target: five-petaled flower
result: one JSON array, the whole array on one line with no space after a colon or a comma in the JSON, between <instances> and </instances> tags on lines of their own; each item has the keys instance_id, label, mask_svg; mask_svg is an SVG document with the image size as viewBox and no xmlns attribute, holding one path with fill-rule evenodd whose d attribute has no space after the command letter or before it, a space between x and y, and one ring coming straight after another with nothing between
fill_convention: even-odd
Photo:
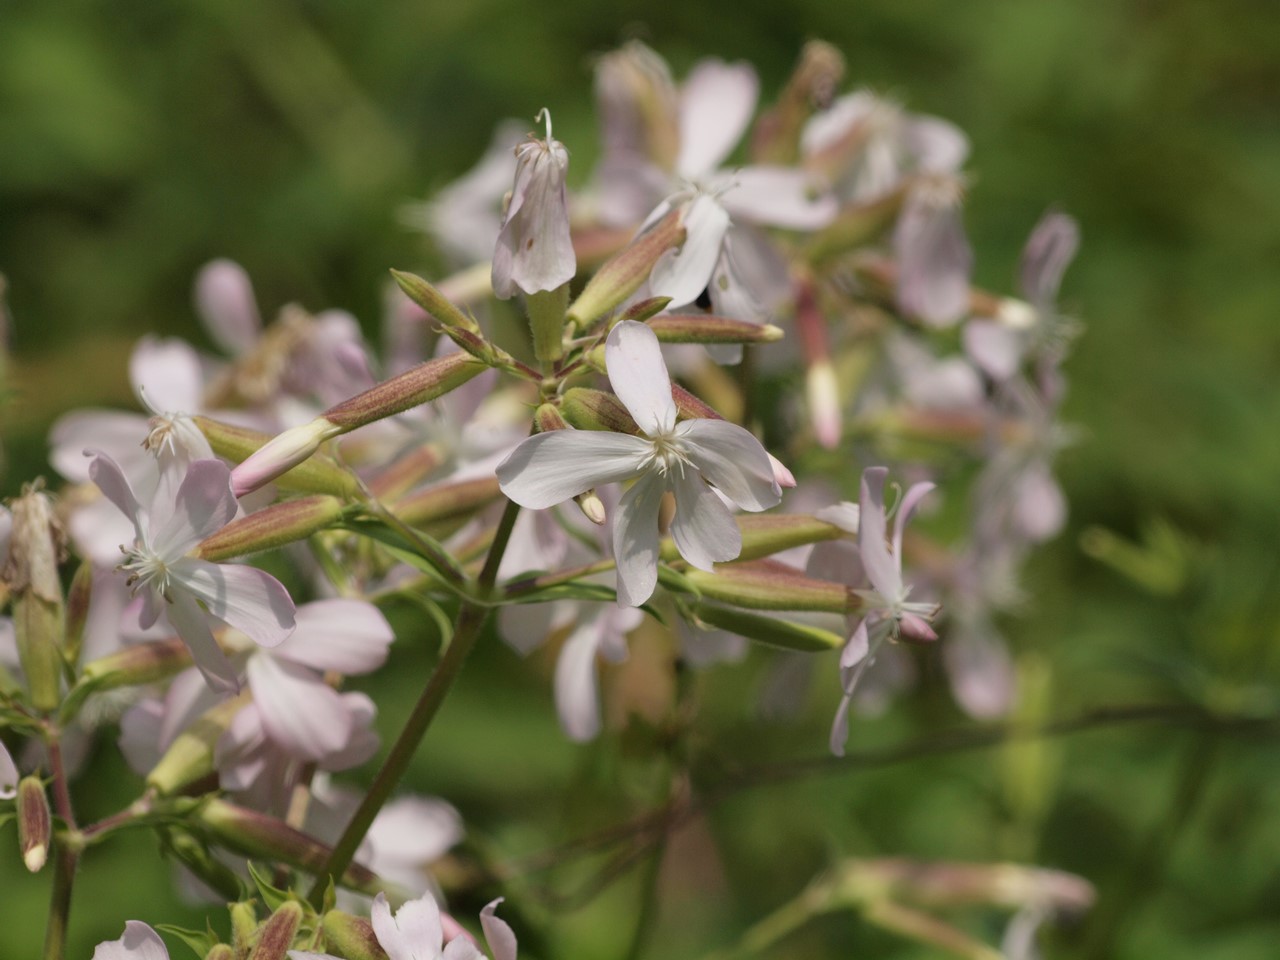
<instances>
[{"instance_id":1,"label":"five-petaled flower","mask_svg":"<svg viewBox=\"0 0 1280 960\"><path fill-rule=\"evenodd\" d=\"M741 551L741 535L733 516L709 483L731 502L748 511L760 511L776 505L782 497L768 453L748 430L723 420L695 419L678 422L669 376L654 332L640 322L622 321L613 328L606 343L606 364L612 387L638 425L642 435L594 431L562 430L539 434L522 442L496 469L501 488L512 501L532 509L544 509L605 483L635 480L614 511L613 534L620 603L638 607L651 596L656 586L659 545L659 511L664 493L673 493L676 507L670 530L679 552L692 566L709 570L713 563L735 559Z\"/></svg>"}]
</instances>

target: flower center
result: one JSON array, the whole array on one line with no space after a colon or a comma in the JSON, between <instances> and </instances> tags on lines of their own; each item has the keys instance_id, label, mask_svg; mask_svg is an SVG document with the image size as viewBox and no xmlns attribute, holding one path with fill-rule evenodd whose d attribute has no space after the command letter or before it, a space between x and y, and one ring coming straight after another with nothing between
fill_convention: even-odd
<instances>
[{"instance_id":1,"label":"flower center","mask_svg":"<svg viewBox=\"0 0 1280 960\"><path fill-rule=\"evenodd\" d=\"M690 465L691 461L684 449L681 439L673 434L663 433L650 437L652 448L647 467L657 470L660 475L665 477L674 468L682 478L685 466Z\"/></svg>"},{"instance_id":2,"label":"flower center","mask_svg":"<svg viewBox=\"0 0 1280 960\"><path fill-rule=\"evenodd\" d=\"M168 599L171 574L166 561L155 553L145 548L136 548L132 550L126 550L122 547L125 553L125 560L117 567L129 574L126 584L135 595L141 588L148 588Z\"/></svg>"}]
</instances>

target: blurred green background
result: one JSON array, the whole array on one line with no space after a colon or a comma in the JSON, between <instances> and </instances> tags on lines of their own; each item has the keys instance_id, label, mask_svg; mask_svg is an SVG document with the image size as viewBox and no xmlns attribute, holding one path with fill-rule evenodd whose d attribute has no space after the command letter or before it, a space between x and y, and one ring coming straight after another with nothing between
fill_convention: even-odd
<instances>
[{"instance_id":1,"label":"blurred green background","mask_svg":"<svg viewBox=\"0 0 1280 960\"><path fill-rule=\"evenodd\" d=\"M901 3L894 0L519 5L511 0L361 4L324 0L188 0L178 3L7 0L0 9L0 255L12 316L9 399L1 409L5 496L44 470L44 433L57 414L83 404L131 404L124 365L132 339L149 330L200 339L189 300L193 271L215 255L245 264L268 316L284 301L352 309L375 335L386 268L430 263L422 239L396 222L398 207L450 181L479 157L497 120L549 107L581 177L596 151L590 81L591 57L632 36L647 40L681 74L701 55L751 60L767 97L782 84L806 38L826 38L846 53L850 79L957 122L973 139L968 219L982 285L1009 290L1020 244L1045 207L1056 204L1080 219L1084 246L1064 285L1064 303L1089 324L1068 367L1072 388L1066 414L1085 434L1059 461L1073 524L1030 568L1028 615L1009 624L1026 676L1042 677L1048 692L1038 708L1055 717L1103 703L1186 703L1237 713L1273 714L1280 672L1280 268L1280 13L1268 0ZM1186 725L1146 724L1091 731L1035 747L997 749L767 787L726 803L670 847L648 956L699 956L790 898L835 855L1024 860L1080 872L1100 888L1092 915L1052 937L1051 957L1270 960L1280 939L1280 753L1274 737L1237 737ZM661 764L641 746L572 747L556 731L547 679L492 644L467 673L411 774L411 787L446 796L464 809L475 842L506 854L539 849L650 807ZM202 926L201 913L179 906L151 836L137 834L89 855L76 893L72 955L85 957L128 918ZM761 734L740 691L763 667L755 658L739 673L725 669L698 680L710 740L729 757L819 755L830 703L817 703L801 725ZM632 874L584 907L532 913L559 956L623 957L642 889ZM828 917L785 940L770 956L935 957L846 913ZM37 955L49 877L21 877L10 856L0 858L0 957ZM867 747L963 723L933 677L922 694L859 728L854 742ZM393 731L431 657L422 643L400 643L396 669L376 687L384 731ZM138 783L103 751L87 776L86 818L131 800ZM1114 569L1126 560L1139 573L1153 568L1173 586L1155 593ZM963 923L989 940L999 937L998 915L968 915ZM1138 543L1129 556L1094 532L1097 526ZM562 890L589 879L581 869L556 880Z\"/></svg>"}]
</instances>

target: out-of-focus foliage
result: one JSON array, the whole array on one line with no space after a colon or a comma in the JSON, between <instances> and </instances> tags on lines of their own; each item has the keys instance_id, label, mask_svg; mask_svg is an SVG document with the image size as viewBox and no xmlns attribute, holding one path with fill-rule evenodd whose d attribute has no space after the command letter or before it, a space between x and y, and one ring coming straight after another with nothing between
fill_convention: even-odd
<instances>
[{"instance_id":1,"label":"out-of-focus foliage","mask_svg":"<svg viewBox=\"0 0 1280 960\"><path fill-rule=\"evenodd\" d=\"M1103 703L1179 702L1260 715L1280 708L1280 338L1275 334L1280 275L1280 16L1264 1L898 3L893 0L655 4L382 3L198 0L178 4L8 1L0 11L0 271L7 276L13 353L0 394L6 495L43 469L44 430L60 411L110 398L129 405L124 369L129 343L146 329L196 337L189 292L195 268L217 255L246 265L268 311L287 301L351 308L374 332L387 266L430 268L434 254L396 220L399 208L459 175L482 151L497 120L554 108L557 134L583 162L594 154L589 61L630 34L644 37L680 70L701 54L749 58L776 90L805 38L820 36L844 50L852 78L961 125L974 141L968 216L981 284L1007 289L1019 246L1048 198L1080 220L1085 242L1064 286L1064 303L1089 321L1071 362L1067 416L1084 435L1060 460L1073 526L1031 568L1027 616L1007 626L1021 653L1030 724ZM1057 940L1061 957L1270 959L1280 936L1273 851L1280 849L1280 751L1275 743L1150 723L758 788L729 800L673 838L659 888L654 957L675 938L710 948L781 904L837 854L1034 862L1082 873L1101 889L1096 911ZM410 784L475 812L469 826L476 847L536 851L651 807L660 755L638 741L628 759L561 739L545 690L504 650L490 644L459 686L411 773ZM139 901L154 906L146 920L201 925L155 872L130 865L155 856L154 838L140 832L92 860L75 895L72 955L87 955ZM700 679L704 715L729 756L780 757L823 742L824 709L764 742L738 743L742 677ZM636 914L638 883L628 879L581 911L553 903L549 921L601 956L621 955ZM774 956L929 956L842 913L787 938ZM928 674L924 693L857 729L850 747L925 735L962 723ZM4 873L0 956L36 955L48 880ZM387 732L395 729L426 667L421 643L397 645L398 666L375 687ZM87 805L89 818L119 808L134 787L123 770L86 773L109 787ZM559 877L559 890L591 882L586 869Z\"/></svg>"}]
</instances>

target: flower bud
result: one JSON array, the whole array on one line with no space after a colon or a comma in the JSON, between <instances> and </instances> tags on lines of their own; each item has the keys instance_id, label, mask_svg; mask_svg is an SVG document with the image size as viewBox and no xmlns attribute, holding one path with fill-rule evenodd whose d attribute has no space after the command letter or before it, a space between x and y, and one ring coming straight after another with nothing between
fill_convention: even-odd
<instances>
[{"instance_id":1,"label":"flower bud","mask_svg":"<svg viewBox=\"0 0 1280 960\"><path fill-rule=\"evenodd\" d=\"M770 561L718 564L714 573L691 568L683 574L705 597L748 609L775 610L818 611L845 614L861 608L861 601L842 584L808 577L783 564Z\"/></svg>"},{"instance_id":2,"label":"flower bud","mask_svg":"<svg viewBox=\"0 0 1280 960\"><path fill-rule=\"evenodd\" d=\"M626 301L647 279L652 268L663 253L685 241L685 231L679 210L673 210L633 241L630 245L610 259L594 274L568 312L568 317L581 331L597 320Z\"/></svg>"},{"instance_id":3,"label":"flower bud","mask_svg":"<svg viewBox=\"0 0 1280 960\"><path fill-rule=\"evenodd\" d=\"M303 917L303 908L297 901L287 901L280 905L267 921L260 927L255 945L249 956L249 960L285 960Z\"/></svg>"},{"instance_id":4,"label":"flower bud","mask_svg":"<svg viewBox=\"0 0 1280 960\"><path fill-rule=\"evenodd\" d=\"M846 535L846 531L835 525L813 516L794 514L778 514L758 513L735 516L742 536L742 548L737 560L742 561L760 559L791 548L837 539Z\"/></svg>"},{"instance_id":5,"label":"flower bud","mask_svg":"<svg viewBox=\"0 0 1280 960\"><path fill-rule=\"evenodd\" d=\"M737 635L775 647L806 652L821 652L838 649L845 643L845 638L829 631L806 625L710 604L699 604L695 609L697 617L706 624L725 630Z\"/></svg>"},{"instance_id":6,"label":"flower bud","mask_svg":"<svg viewBox=\"0 0 1280 960\"><path fill-rule=\"evenodd\" d=\"M784 336L784 331L775 325L702 314L666 314L647 320L648 324L662 343L730 344L759 343L770 343L780 341Z\"/></svg>"},{"instance_id":7,"label":"flower bud","mask_svg":"<svg viewBox=\"0 0 1280 960\"><path fill-rule=\"evenodd\" d=\"M236 955L234 949L230 946L226 944L215 944L205 956L205 960L236 960Z\"/></svg>"},{"instance_id":8,"label":"flower bud","mask_svg":"<svg viewBox=\"0 0 1280 960\"><path fill-rule=\"evenodd\" d=\"M800 59L786 87L773 107L762 115L756 123L752 139L752 155L755 163L786 166L793 165L799 158L800 136L805 123L815 111L829 106L845 72L844 58L837 48L823 41L811 40L802 49Z\"/></svg>"},{"instance_id":9,"label":"flower bud","mask_svg":"<svg viewBox=\"0 0 1280 960\"><path fill-rule=\"evenodd\" d=\"M441 465L445 458L445 452L440 444L426 443L410 449L368 479L367 484L371 493L379 499L390 501L404 495L422 482Z\"/></svg>"},{"instance_id":10,"label":"flower bud","mask_svg":"<svg viewBox=\"0 0 1280 960\"><path fill-rule=\"evenodd\" d=\"M57 707L61 698L62 648L66 630L63 593L57 567L64 545L63 533L55 518L51 498L35 486L29 486L11 503L12 525L8 556L1 578L7 583L12 599L12 617L20 659L33 706L40 711L51 711Z\"/></svg>"},{"instance_id":11,"label":"flower bud","mask_svg":"<svg viewBox=\"0 0 1280 960\"><path fill-rule=\"evenodd\" d=\"M437 484L414 492L395 502L392 510L400 520L415 527L467 517L498 498L501 493L496 475L454 482Z\"/></svg>"},{"instance_id":12,"label":"flower bud","mask_svg":"<svg viewBox=\"0 0 1280 960\"><path fill-rule=\"evenodd\" d=\"M43 783L38 777L32 775L23 778L18 786L16 808L19 843L23 861L29 872L36 873L44 866L47 858L51 836L51 815Z\"/></svg>"},{"instance_id":13,"label":"flower bud","mask_svg":"<svg viewBox=\"0 0 1280 960\"><path fill-rule=\"evenodd\" d=\"M262 486L309 459L324 442L344 432L340 427L320 416L309 423L286 430L274 437L231 471L231 478L234 495L240 497Z\"/></svg>"},{"instance_id":14,"label":"flower bud","mask_svg":"<svg viewBox=\"0 0 1280 960\"><path fill-rule=\"evenodd\" d=\"M659 296L646 298L633 304L622 313L619 319L623 321L629 320L643 322L661 313L671 302L672 298L667 296Z\"/></svg>"},{"instance_id":15,"label":"flower bud","mask_svg":"<svg viewBox=\"0 0 1280 960\"><path fill-rule=\"evenodd\" d=\"M485 370L486 366L466 354L459 352L429 360L406 372L381 383L325 411L319 419L336 426L340 434L431 401L455 389Z\"/></svg>"},{"instance_id":16,"label":"flower bud","mask_svg":"<svg viewBox=\"0 0 1280 960\"><path fill-rule=\"evenodd\" d=\"M566 420L577 429L604 430L633 434L639 433L640 429L620 399L615 394L588 388L570 388L562 397L560 409Z\"/></svg>"},{"instance_id":17,"label":"flower bud","mask_svg":"<svg viewBox=\"0 0 1280 960\"><path fill-rule=\"evenodd\" d=\"M213 562L220 562L275 548L307 537L336 523L343 515L345 503L333 496L317 495L278 503L233 521L195 547L194 556Z\"/></svg>"},{"instance_id":18,"label":"flower bud","mask_svg":"<svg viewBox=\"0 0 1280 960\"><path fill-rule=\"evenodd\" d=\"M250 699L250 693L246 691L209 709L174 739L167 751L146 778L146 784L162 794L172 794L214 772L215 768L215 752L218 741L228 728L236 714Z\"/></svg>"},{"instance_id":19,"label":"flower bud","mask_svg":"<svg viewBox=\"0 0 1280 960\"><path fill-rule=\"evenodd\" d=\"M229 911L232 931L232 938L235 952L238 957L247 957L259 925L254 901L240 901L230 905Z\"/></svg>"},{"instance_id":20,"label":"flower bud","mask_svg":"<svg viewBox=\"0 0 1280 960\"><path fill-rule=\"evenodd\" d=\"M322 921L322 927L328 945L337 949L340 954L348 960L387 960L387 955L378 942L371 923L368 919L333 910L325 914Z\"/></svg>"},{"instance_id":21,"label":"flower bud","mask_svg":"<svg viewBox=\"0 0 1280 960\"><path fill-rule=\"evenodd\" d=\"M128 645L115 652L85 664L81 676L81 683L92 687L94 691L130 686L139 686L164 680L192 664L191 651L181 639L175 638Z\"/></svg>"},{"instance_id":22,"label":"flower bud","mask_svg":"<svg viewBox=\"0 0 1280 960\"><path fill-rule=\"evenodd\" d=\"M354 475L327 458L313 456L277 477L273 481L281 488L309 493L326 493L350 499L360 497L360 486ZM193 419L217 455L238 463L244 461L272 440L270 435L197 415Z\"/></svg>"},{"instance_id":23,"label":"flower bud","mask_svg":"<svg viewBox=\"0 0 1280 960\"><path fill-rule=\"evenodd\" d=\"M93 563L86 561L80 565L73 577L67 596L66 605L65 637L62 652L65 666L73 671L79 666L83 643L84 631L88 616L93 585Z\"/></svg>"},{"instance_id":24,"label":"flower bud","mask_svg":"<svg viewBox=\"0 0 1280 960\"><path fill-rule=\"evenodd\" d=\"M566 429L570 427L556 406L550 403L543 403L536 410L534 416L535 429L540 433Z\"/></svg>"},{"instance_id":25,"label":"flower bud","mask_svg":"<svg viewBox=\"0 0 1280 960\"><path fill-rule=\"evenodd\" d=\"M391 274L405 295L445 327L466 330L476 334L480 333L479 325L443 295L441 291L424 279L413 274L392 269Z\"/></svg>"},{"instance_id":26,"label":"flower bud","mask_svg":"<svg viewBox=\"0 0 1280 960\"><path fill-rule=\"evenodd\" d=\"M595 93L602 125L606 155L611 149L627 155L643 155L661 171L674 172L680 145L678 94L666 64L658 54L639 41L631 41L618 50L600 57L596 64Z\"/></svg>"}]
</instances>

